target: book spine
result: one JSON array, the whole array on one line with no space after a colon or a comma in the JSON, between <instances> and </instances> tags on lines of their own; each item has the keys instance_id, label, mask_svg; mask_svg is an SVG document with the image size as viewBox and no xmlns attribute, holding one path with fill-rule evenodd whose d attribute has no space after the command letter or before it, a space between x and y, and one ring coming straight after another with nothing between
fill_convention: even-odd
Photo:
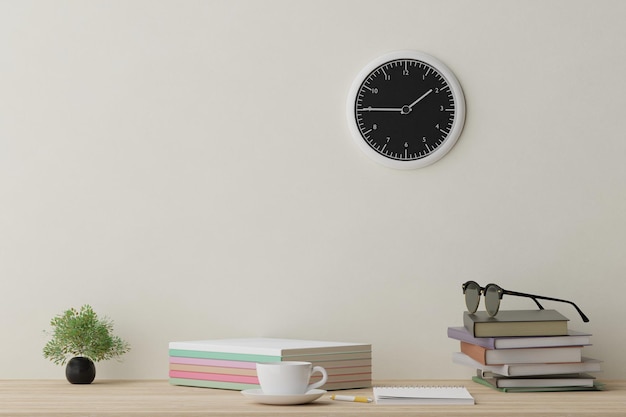
<instances>
[{"instance_id":1,"label":"book spine","mask_svg":"<svg viewBox=\"0 0 626 417\"><path fill-rule=\"evenodd\" d=\"M465 342L460 342L461 346L461 352L483 365L486 365L486 353L487 349L481 346L476 345Z\"/></svg>"},{"instance_id":2,"label":"book spine","mask_svg":"<svg viewBox=\"0 0 626 417\"><path fill-rule=\"evenodd\" d=\"M464 326L473 337L476 337L475 328L475 324L471 317L469 313L465 312L463 316L463 320Z\"/></svg>"},{"instance_id":3,"label":"book spine","mask_svg":"<svg viewBox=\"0 0 626 417\"><path fill-rule=\"evenodd\" d=\"M471 336L468 332L463 330L466 327L460 328L449 327L447 333L449 338L470 343L492 349L496 348L496 338L478 338Z\"/></svg>"}]
</instances>

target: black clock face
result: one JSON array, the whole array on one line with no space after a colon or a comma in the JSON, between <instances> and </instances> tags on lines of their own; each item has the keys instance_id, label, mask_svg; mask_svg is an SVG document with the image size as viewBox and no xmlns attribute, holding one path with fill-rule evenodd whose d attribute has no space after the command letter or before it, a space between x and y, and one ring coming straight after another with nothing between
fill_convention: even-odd
<instances>
[{"instance_id":1,"label":"black clock face","mask_svg":"<svg viewBox=\"0 0 626 417\"><path fill-rule=\"evenodd\" d=\"M358 89L354 105L354 115L359 132L367 144L376 152L389 159L400 161L414 161L427 157L441 147L450 135L457 112L455 98L448 82L437 70L428 64L416 59L397 59L383 63L370 72Z\"/></svg>"}]
</instances>

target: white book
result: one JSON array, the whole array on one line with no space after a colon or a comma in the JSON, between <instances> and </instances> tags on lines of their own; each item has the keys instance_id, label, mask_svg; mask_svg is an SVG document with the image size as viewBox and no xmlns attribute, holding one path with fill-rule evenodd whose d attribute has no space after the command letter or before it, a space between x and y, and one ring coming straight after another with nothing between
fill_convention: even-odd
<instances>
[{"instance_id":1,"label":"white book","mask_svg":"<svg viewBox=\"0 0 626 417\"><path fill-rule=\"evenodd\" d=\"M484 365L473 359L461 352L454 352L452 358L454 363L470 367L471 368L504 376L527 376L540 375L563 374L578 373L601 372L601 361L595 359L583 357L581 362L563 363L538 363L516 364L492 365Z\"/></svg>"},{"instance_id":2,"label":"white book","mask_svg":"<svg viewBox=\"0 0 626 417\"><path fill-rule=\"evenodd\" d=\"M467 342L473 344L492 349L530 348L543 347L578 346L587 346L591 344L590 338L591 334L568 329L568 335L560 336L547 336L517 337L473 337L469 330L462 326L457 326L453 327L448 327L447 333L449 338Z\"/></svg>"},{"instance_id":3,"label":"white book","mask_svg":"<svg viewBox=\"0 0 626 417\"><path fill-rule=\"evenodd\" d=\"M374 397L376 404L418 405L474 405L474 399L465 387L461 386L397 386L375 386L373 390Z\"/></svg>"},{"instance_id":4,"label":"white book","mask_svg":"<svg viewBox=\"0 0 626 417\"><path fill-rule=\"evenodd\" d=\"M242 338L238 339L225 339L190 341L170 342L169 349L208 352L243 354L275 356L280 357L284 357L292 355L338 353L342 353L371 352L371 344L341 342L306 340L271 338Z\"/></svg>"}]
</instances>

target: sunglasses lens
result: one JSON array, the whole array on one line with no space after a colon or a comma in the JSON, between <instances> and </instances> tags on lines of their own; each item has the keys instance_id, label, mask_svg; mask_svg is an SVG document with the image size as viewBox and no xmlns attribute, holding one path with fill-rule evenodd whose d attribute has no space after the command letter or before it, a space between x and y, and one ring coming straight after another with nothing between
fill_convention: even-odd
<instances>
[{"instance_id":1,"label":"sunglasses lens","mask_svg":"<svg viewBox=\"0 0 626 417\"><path fill-rule=\"evenodd\" d=\"M470 313L473 313L477 311L480 299L480 290L479 285L474 282L470 282L466 284L465 293L465 300L467 308Z\"/></svg>"},{"instance_id":2,"label":"sunglasses lens","mask_svg":"<svg viewBox=\"0 0 626 417\"><path fill-rule=\"evenodd\" d=\"M496 315L499 309L500 302L499 289L498 285L488 285L485 291L485 306L488 314L492 317Z\"/></svg>"}]
</instances>

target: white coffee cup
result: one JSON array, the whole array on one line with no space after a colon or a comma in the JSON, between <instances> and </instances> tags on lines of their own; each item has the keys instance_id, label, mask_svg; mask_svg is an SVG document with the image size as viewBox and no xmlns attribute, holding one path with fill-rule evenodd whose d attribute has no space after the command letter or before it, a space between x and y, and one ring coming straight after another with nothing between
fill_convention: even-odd
<instances>
[{"instance_id":1,"label":"white coffee cup","mask_svg":"<svg viewBox=\"0 0 626 417\"><path fill-rule=\"evenodd\" d=\"M326 370L320 366L313 366L311 362L293 361L282 361L284 362L264 363L257 363L256 368L258 377L262 392L269 395L299 395L304 394L313 389L320 387L326 383L328 378ZM309 385L310 378L316 372L322 373L322 379Z\"/></svg>"}]
</instances>

